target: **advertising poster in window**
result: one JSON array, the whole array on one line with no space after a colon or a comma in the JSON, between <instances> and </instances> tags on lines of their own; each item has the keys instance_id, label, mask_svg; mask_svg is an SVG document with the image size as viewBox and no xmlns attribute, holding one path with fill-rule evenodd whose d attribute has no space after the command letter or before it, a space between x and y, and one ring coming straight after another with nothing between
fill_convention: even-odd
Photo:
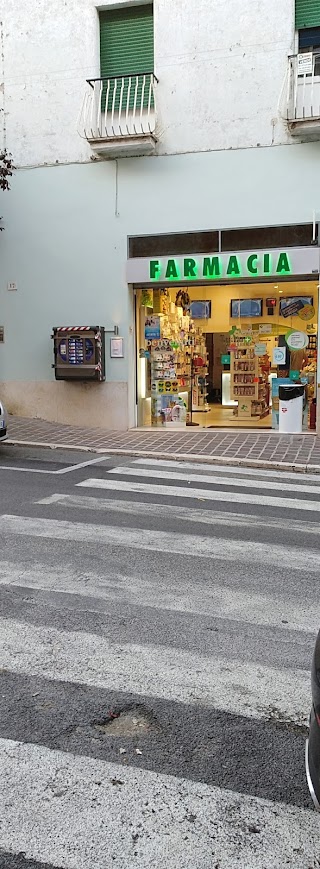
<instances>
[{"instance_id":1,"label":"advertising poster in window","mask_svg":"<svg viewBox=\"0 0 320 869\"><path fill-rule=\"evenodd\" d=\"M150 316L145 319L145 340L160 340L160 316Z\"/></svg>"}]
</instances>

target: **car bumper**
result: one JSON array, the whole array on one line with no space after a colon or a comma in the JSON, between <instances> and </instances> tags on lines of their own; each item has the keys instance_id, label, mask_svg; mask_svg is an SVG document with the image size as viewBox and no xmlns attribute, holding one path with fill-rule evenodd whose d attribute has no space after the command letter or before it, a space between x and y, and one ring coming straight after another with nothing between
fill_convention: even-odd
<instances>
[{"instance_id":1,"label":"car bumper","mask_svg":"<svg viewBox=\"0 0 320 869\"><path fill-rule=\"evenodd\" d=\"M0 399L0 441L4 440L7 438L7 434L8 418L6 410Z\"/></svg>"},{"instance_id":2,"label":"car bumper","mask_svg":"<svg viewBox=\"0 0 320 869\"><path fill-rule=\"evenodd\" d=\"M314 709L312 709L310 717L310 724L309 737L306 742L305 755L305 765L307 782L312 799L316 809L320 811L320 729L316 719Z\"/></svg>"},{"instance_id":3,"label":"car bumper","mask_svg":"<svg viewBox=\"0 0 320 869\"><path fill-rule=\"evenodd\" d=\"M314 782L316 783L317 775L316 777L316 772L309 750L309 741L307 739L305 749L305 765L307 782L310 794L312 798L315 808L320 812L320 805L314 786Z\"/></svg>"}]
</instances>

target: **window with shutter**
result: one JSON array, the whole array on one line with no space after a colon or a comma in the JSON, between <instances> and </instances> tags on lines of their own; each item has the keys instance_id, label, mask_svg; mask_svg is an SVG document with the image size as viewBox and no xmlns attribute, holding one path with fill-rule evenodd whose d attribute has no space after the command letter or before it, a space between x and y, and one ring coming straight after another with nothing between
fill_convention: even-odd
<instances>
[{"instance_id":1,"label":"window with shutter","mask_svg":"<svg viewBox=\"0 0 320 869\"><path fill-rule=\"evenodd\" d=\"M146 89L147 94L151 75L154 69L153 5L149 4L138 6L122 8L100 12L100 57L101 77L107 79L117 79L117 88L115 102L118 107L120 97L121 77L125 77L122 98L123 104L127 98L129 85L129 77L131 77L129 101L131 108L134 102L136 82L138 87L137 96L140 100L143 84L143 74L147 74ZM108 93L108 109L111 108L115 85L111 80ZM105 83L104 88L104 107L106 98L107 86Z\"/></svg>"},{"instance_id":2,"label":"window with shutter","mask_svg":"<svg viewBox=\"0 0 320 869\"><path fill-rule=\"evenodd\" d=\"M299 31L299 52L307 50L308 51L319 48L320 46L320 27L310 29L306 28Z\"/></svg>"},{"instance_id":3,"label":"window with shutter","mask_svg":"<svg viewBox=\"0 0 320 869\"><path fill-rule=\"evenodd\" d=\"M320 26L320 0L295 0L295 24L297 30L308 28L316 27Z\"/></svg>"},{"instance_id":4,"label":"window with shutter","mask_svg":"<svg viewBox=\"0 0 320 869\"><path fill-rule=\"evenodd\" d=\"M100 51L101 77L110 77L135 73L153 72L154 62L153 17L153 9L152 4L145 5L107 11L100 13Z\"/></svg>"}]
</instances>

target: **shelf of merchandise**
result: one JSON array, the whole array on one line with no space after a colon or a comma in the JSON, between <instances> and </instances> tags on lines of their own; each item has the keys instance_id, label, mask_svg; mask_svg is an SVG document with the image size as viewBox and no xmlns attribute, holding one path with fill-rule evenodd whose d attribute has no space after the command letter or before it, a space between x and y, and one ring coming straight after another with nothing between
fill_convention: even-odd
<instances>
[{"instance_id":1,"label":"shelf of merchandise","mask_svg":"<svg viewBox=\"0 0 320 869\"><path fill-rule=\"evenodd\" d=\"M306 351L306 353L308 360L308 364L316 363L317 361L317 351L318 335L316 334L311 334L313 335L309 335L309 340L308 347Z\"/></svg>"},{"instance_id":2,"label":"shelf of merchandise","mask_svg":"<svg viewBox=\"0 0 320 869\"><path fill-rule=\"evenodd\" d=\"M249 343L246 337L242 338L237 337L236 342L236 349L231 352L231 364L230 368L231 378L231 385L230 394L232 399L238 402L238 419L248 419L252 417L261 419L269 413L269 400L270 390L268 379L269 365L265 357L255 356L254 343Z\"/></svg>"},{"instance_id":3,"label":"shelf of merchandise","mask_svg":"<svg viewBox=\"0 0 320 869\"><path fill-rule=\"evenodd\" d=\"M309 337L309 343L306 352L307 360L301 375L306 383L307 387L307 396L309 407L309 415L310 413L310 407L311 403L316 396L316 385L317 363L317 358L318 334L311 334Z\"/></svg>"},{"instance_id":4,"label":"shelf of merchandise","mask_svg":"<svg viewBox=\"0 0 320 869\"><path fill-rule=\"evenodd\" d=\"M192 412L208 412L210 409L207 399L208 395L208 355L206 345L205 336L199 328L194 327L192 335L192 348L191 371L192 405Z\"/></svg>"},{"instance_id":5,"label":"shelf of merchandise","mask_svg":"<svg viewBox=\"0 0 320 869\"><path fill-rule=\"evenodd\" d=\"M207 381L207 368L197 368L195 370L192 366L192 408L193 412L208 412L210 409L207 399L208 394L207 389L208 384Z\"/></svg>"},{"instance_id":6,"label":"shelf of merchandise","mask_svg":"<svg viewBox=\"0 0 320 869\"><path fill-rule=\"evenodd\" d=\"M187 405L189 401L189 395L191 387L191 355L187 339L189 328L189 318L186 318L181 309L175 309L166 314L160 314L161 326L161 339L152 339L149 343L151 379L151 398L156 402L161 400L161 396L166 396L172 407L179 402L179 396L187 396ZM151 424L156 425L160 424L173 425L173 423L160 421L157 410L155 414L151 411ZM163 414L166 415L166 409L163 407Z\"/></svg>"},{"instance_id":7,"label":"shelf of merchandise","mask_svg":"<svg viewBox=\"0 0 320 869\"><path fill-rule=\"evenodd\" d=\"M162 394L166 392L170 395L170 392L178 394L180 390L185 391L190 391L190 368L186 362L183 372L175 360L175 355L172 351L160 347L158 351L156 347L152 347L151 354L151 392ZM166 384L167 388L156 388L160 384ZM161 342L163 345L163 338Z\"/></svg>"}]
</instances>

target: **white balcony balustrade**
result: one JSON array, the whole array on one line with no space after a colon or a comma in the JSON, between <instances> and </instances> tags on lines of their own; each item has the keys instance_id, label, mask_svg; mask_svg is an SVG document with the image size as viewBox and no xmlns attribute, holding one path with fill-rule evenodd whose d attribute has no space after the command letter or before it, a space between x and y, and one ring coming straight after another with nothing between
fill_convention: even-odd
<instances>
[{"instance_id":1,"label":"white balcony balustrade","mask_svg":"<svg viewBox=\"0 0 320 869\"><path fill-rule=\"evenodd\" d=\"M155 150L156 140L155 130L156 126L155 88L157 81L156 76L152 73L139 73L109 78L92 79L87 81L88 88L84 100L80 119L79 130L80 134L85 136L93 149L101 156L107 157L128 156L152 154Z\"/></svg>"},{"instance_id":2,"label":"white balcony balustrade","mask_svg":"<svg viewBox=\"0 0 320 869\"><path fill-rule=\"evenodd\" d=\"M287 78L285 88L283 89L281 111L287 122L291 134L308 139L320 139L320 52L312 51L289 57Z\"/></svg>"}]
</instances>

